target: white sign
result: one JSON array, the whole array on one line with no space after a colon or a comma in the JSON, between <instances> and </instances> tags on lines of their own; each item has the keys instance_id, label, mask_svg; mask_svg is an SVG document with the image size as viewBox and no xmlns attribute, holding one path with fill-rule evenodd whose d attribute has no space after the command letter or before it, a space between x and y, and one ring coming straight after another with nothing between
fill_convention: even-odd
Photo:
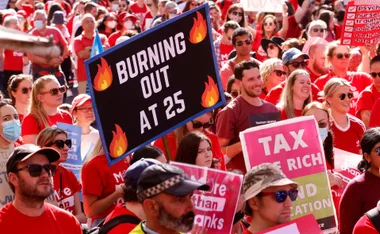
<instances>
[{"instance_id":1,"label":"white sign","mask_svg":"<svg viewBox=\"0 0 380 234\"><path fill-rule=\"evenodd\" d=\"M245 11L260 12L277 12L282 13L283 11L283 6L284 0L241 0L240 3L242 7L243 7Z\"/></svg>"}]
</instances>

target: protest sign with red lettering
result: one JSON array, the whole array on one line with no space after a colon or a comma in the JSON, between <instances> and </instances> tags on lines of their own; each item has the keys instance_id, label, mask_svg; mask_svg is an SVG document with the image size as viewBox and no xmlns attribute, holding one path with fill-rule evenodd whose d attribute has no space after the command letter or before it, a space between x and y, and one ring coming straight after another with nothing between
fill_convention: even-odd
<instances>
[{"instance_id":1,"label":"protest sign with red lettering","mask_svg":"<svg viewBox=\"0 0 380 234\"><path fill-rule=\"evenodd\" d=\"M192 198L193 203L196 210L195 223L202 227L206 225L209 234L231 233L233 222L238 200L240 196L240 192L243 179L243 176L238 174L202 167L174 162L171 162L172 165L179 167L185 171L192 179L210 185L210 191L194 191Z\"/></svg>"},{"instance_id":2,"label":"protest sign with red lettering","mask_svg":"<svg viewBox=\"0 0 380 234\"><path fill-rule=\"evenodd\" d=\"M362 1L350 1L346 7L346 11L343 26L343 31L341 37L341 41L343 45L362 46L368 44L375 44L379 43L380 39L380 6L377 4L373 4L367 0Z\"/></svg>"},{"instance_id":3,"label":"protest sign with red lettering","mask_svg":"<svg viewBox=\"0 0 380 234\"><path fill-rule=\"evenodd\" d=\"M304 216L286 223L282 224L258 233L259 234L282 234L286 233L297 234L301 234L305 233L310 234L321 234L322 232L317 223L313 214L309 214L309 215Z\"/></svg>"},{"instance_id":4,"label":"protest sign with red lettering","mask_svg":"<svg viewBox=\"0 0 380 234\"><path fill-rule=\"evenodd\" d=\"M336 230L336 221L334 215L334 208L331 196L325 161L325 157L316 122L313 116L306 117L299 117L271 124L254 127L246 130L240 133L240 137L246 166L247 170L256 165L267 162L272 163L279 167L287 177L295 181L299 184L299 191L297 200L293 202L292 219L304 216L308 214L314 214L321 229L328 232Z\"/></svg>"}]
</instances>

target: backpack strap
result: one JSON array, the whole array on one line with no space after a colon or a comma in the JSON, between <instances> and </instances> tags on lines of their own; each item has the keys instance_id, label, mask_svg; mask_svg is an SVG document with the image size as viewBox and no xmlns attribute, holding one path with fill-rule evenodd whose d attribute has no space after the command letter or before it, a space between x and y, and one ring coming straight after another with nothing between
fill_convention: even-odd
<instances>
[{"instance_id":1,"label":"backpack strap","mask_svg":"<svg viewBox=\"0 0 380 234\"><path fill-rule=\"evenodd\" d=\"M378 232L380 233L380 213L378 208L376 207L372 209L365 213L365 214L371 221Z\"/></svg>"},{"instance_id":2,"label":"backpack strap","mask_svg":"<svg viewBox=\"0 0 380 234\"><path fill-rule=\"evenodd\" d=\"M115 227L120 224L125 223L138 224L142 221L140 219L135 216L129 215L122 215L115 217L110 220L102 226L101 226L99 230L99 234L106 234Z\"/></svg>"}]
</instances>

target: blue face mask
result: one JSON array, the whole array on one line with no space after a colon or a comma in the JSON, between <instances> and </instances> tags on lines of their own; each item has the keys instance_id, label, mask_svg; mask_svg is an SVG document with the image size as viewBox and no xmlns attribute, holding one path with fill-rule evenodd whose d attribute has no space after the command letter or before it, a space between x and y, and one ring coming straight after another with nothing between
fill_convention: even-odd
<instances>
[{"instance_id":1,"label":"blue face mask","mask_svg":"<svg viewBox=\"0 0 380 234\"><path fill-rule=\"evenodd\" d=\"M21 131L21 124L19 120L13 120L11 121L3 122L2 125L3 130L1 134L3 137L5 139L10 142L14 142L19 138Z\"/></svg>"},{"instance_id":2,"label":"blue face mask","mask_svg":"<svg viewBox=\"0 0 380 234\"><path fill-rule=\"evenodd\" d=\"M323 144L323 142L324 142L328 135L328 129L326 128L319 128L319 134Z\"/></svg>"}]
</instances>

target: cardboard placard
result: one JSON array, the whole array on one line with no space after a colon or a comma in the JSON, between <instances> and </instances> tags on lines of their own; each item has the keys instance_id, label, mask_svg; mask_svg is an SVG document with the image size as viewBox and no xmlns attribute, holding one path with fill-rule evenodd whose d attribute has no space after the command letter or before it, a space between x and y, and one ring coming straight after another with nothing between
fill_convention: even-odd
<instances>
[{"instance_id":1,"label":"cardboard placard","mask_svg":"<svg viewBox=\"0 0 380 234\"><path fill-rule=\"evenodd\" d=\"M244 9L244 11L261 12L283 12L283 6L284 0L241 0L240 3L241 5Z\"/></svg>"},{"instance_id":2,"label":"cardboard placard","mask_svg":"<svg viewBox=\"0 0 380 234\"><path fill-rule=\"evenodd\" d=\"M305 233L310 234L321 234L323 233L319 227L317 223L313 214L308 214L310 215L303 216L297 219L291 221L274 227L258 233L259 234L286 234L284 233L291 234L301 234Z\"/></svg>"}]
</instances>

